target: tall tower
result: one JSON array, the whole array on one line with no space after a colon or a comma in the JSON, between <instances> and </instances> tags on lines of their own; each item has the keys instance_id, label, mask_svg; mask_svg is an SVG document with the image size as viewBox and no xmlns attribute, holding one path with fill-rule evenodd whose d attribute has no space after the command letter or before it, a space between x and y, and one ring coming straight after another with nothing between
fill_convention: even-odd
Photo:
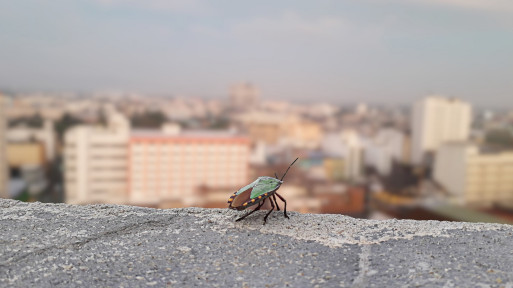
<instances>
[{"instance_id":1,"label":"tall tower","mask_svg":"<svg viewBox=\"0 0 513 288\"><path fill-rule=\"evenodd\" d=\"M229 96L230 98L230 106L235 109L238 110L244 109L257 104L258 103L260 91L256 87L249 83L245 83L241 84L236 84L231 87Z\"/></svg>"},{"instance_id":2,"label":"tall tower","mask_svg":"<svg viewBox=\"0 0 513 288\"><path fill-rule=\"evenodd\" d=\"M9 198L7 190L8 179L6 147L6 110L5 106L6 104L6 100L0 92L0 198Z\"/></svg>"},{"instance_id":3,"label":"tall tower","mask_svg":"<svg viewBox=\"0 0 513 288\"><path fill-rule=\"evenodd\" d=\"M468 140L471 120L471 104L457 99L450 99L438 96L429 96L415 103L413 107L412 120L412 162L415 164L421 164L425 163L426 153L435 151L441 144L451 141L463 141Z\"/></svg>"},{"instance_id":4,"label":"tall tower","mask_svg":"<svg viewBox=\"0 0 513 288\"><path fill-rule=\"evenodd\" d=\"M76 126L66 132L65 136L64 157L65 193L66 203L73 204L105 203L120 204L126 204L128 199L127 190L128 178L127 174L128 160L128 151L130 135L130 125L128 119L113 109L107 107L108 114L107 127L101 127L82 125Z\"/></svg>"},{"instance_id":5,"label":"tall tower","mask_svg":"<svg viewBox=\"0 0 513 288\"><path fill-rule=\"evenodd\" d=\"M363 147L360 139L356 131L352 130L347 130L342 132L341 137L343 146L345 150L345 159L344 163L345 169L345 175L346 179L351 180L358 180L362 176L363 170Z\"/></svg>"}]
</instances>

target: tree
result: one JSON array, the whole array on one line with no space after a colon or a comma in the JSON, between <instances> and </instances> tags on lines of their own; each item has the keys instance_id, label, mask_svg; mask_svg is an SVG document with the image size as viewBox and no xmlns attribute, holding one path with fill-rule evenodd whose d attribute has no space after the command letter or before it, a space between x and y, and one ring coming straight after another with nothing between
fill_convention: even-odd
<instances>
[{"instance_id":1,"label":"tree","mask_svg":"<svg viewBox=\"0 0 513 288\"><path fill-rule=\"evenodd\" d=\"M495 129L487 132L485 138L487 144L489 144L506 148L513 148L513 135L511 130L505 129Z\"/></svg>"},{"instance_id":2,"label":"tree","mask_svg":"<svg viewBox=\"0 0 513 288\"><path fill-rule=\"evenodd\" d=\"M32 128L42 128L43 126L44 120L42 116L38 113L35 114L31 116L28 116L16 118L9 121L9 126L13 127L22 124L24 124Z\"/></svg>"},{"instance_id":3,"label":"tree","mask_svg":"<svg viewBox=\"0 0 513 288\"><path fill-rule=\"evenodd\" d=\"M83 122L79 119L70 114L66 113L59 119L59 120L55 122L54 127L59 139L62 140L65 133L68 129L72 127L82 123Z\"/></svg>"},{"instance_id":4,"label":"tree","mask_svg":"<svg viewBox=\"0 0 513 288\"><path fill-rule=\"evenodd\" d=\"M132 126L136 128L159 128L168 120L167 118L162 112L158 111L148 111L143 113L132 116L131 121Z\"/></svg>"}]
</instances>

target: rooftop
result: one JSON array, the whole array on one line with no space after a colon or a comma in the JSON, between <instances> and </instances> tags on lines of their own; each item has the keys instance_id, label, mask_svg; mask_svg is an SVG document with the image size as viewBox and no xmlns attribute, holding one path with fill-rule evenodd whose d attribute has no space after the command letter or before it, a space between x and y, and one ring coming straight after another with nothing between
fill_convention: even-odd
<instances>
[{"instance_id":1,"label":"rooftop","mask_svg":"<svg viewBox=\"0 0 513 288\"><path fill-rule=\"evenodd\" d=\"M214 131L212 130L189 130L181 131L176 134L166 134L160 130L154 129L134 129L131 134L133 138L140 139L200 139L249 139L244 136L233 131L227 130Z\"/></svg>"},{"instance_id":2,"label":"rooftop","mask_svg":"<svg viewBox=\"0 0 513 288\"><path fill-rule=\"evenodd\" d=\"M409 286L511 287L513 280L511 269L513 262L513 226L500 224L399 220L362 220L340 215L324 215L289 213L290 219L285 219L280 212L274 212L265 225L261 225L264 211L258 212L240 222L233 221L242 213L226 209L207 209L193 208L164 210L116 205L95 205L79 206L60 204L27 203L0 199L0 285L20 287L130 286L144 286L275 287L384 287Z\"/></svg>"}]
</instances>

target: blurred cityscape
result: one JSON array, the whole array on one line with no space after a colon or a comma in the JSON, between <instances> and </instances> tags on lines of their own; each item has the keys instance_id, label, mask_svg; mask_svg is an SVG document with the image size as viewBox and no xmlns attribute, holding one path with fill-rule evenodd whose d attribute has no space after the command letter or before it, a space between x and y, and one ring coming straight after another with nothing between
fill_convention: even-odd
<instances>
[{"instance_id":1,"label":"blurred cityscape","mask_svg":"<svg viewBox=\"0 0 513 288\"><path fill-rule=\"evenodd\" d=\"M207 99L118 92L78 93L4 93L0 99L0 197L22 200L76 204L109 203L161 208L190 207L226 208L229 195L260 176L281 176L292 160L299 156L299 160L289 172L280 191L287 200L289 210L307 213L333 213L373 219L394 218L513 223L513 107L492 110L475 107L470 103L441 95L428 95L407 106L389 106L365 104L343 105L315 102L304 104L267 99L256 84L238 83L227 89L225 98Z\"/></svg>"}]
</instances>

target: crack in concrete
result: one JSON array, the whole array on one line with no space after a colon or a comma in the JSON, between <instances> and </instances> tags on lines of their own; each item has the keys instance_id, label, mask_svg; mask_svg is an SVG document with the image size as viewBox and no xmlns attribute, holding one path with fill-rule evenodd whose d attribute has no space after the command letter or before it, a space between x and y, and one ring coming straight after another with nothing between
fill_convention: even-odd
<instances>
[{"instance_id":1,"label":"crack in concrete","mask_svg":"<svg viewBox=\"0 0 513 288\"><path fill-rule=\"evenodd\" d=\"M371 249L370 245L361 245L361 252L359 255L359 273L358 275L353 282L352 287L367 287L366 282L367 279L366 275L370 268L370 259Z\"/></svg>"},{"instance_id":2,"label":"crack in concrete","mask_svg":"<svg viewBox=\"0 0 513 288\"><path fill-rule=\"evenodd\" d=\"M46 246L24 254L6 261L2 263L0 263L0 267L6 267L11 264L21 261L26 258L32 255L45 253L47 251L55 249L59 249L60 250L72 247L78 249L82 246L90 242L114 235L121 235L125 233L139 228L144 225L150 224L154 227L165 227L168 225L158 225L162 222L167 220L163 219L161 220L151 220L124 226L117 229L115 229L101 233L96 234L77 241L59 244ZM174 219L171 216L168 220Z\"/></svg>"}]
</instances>

